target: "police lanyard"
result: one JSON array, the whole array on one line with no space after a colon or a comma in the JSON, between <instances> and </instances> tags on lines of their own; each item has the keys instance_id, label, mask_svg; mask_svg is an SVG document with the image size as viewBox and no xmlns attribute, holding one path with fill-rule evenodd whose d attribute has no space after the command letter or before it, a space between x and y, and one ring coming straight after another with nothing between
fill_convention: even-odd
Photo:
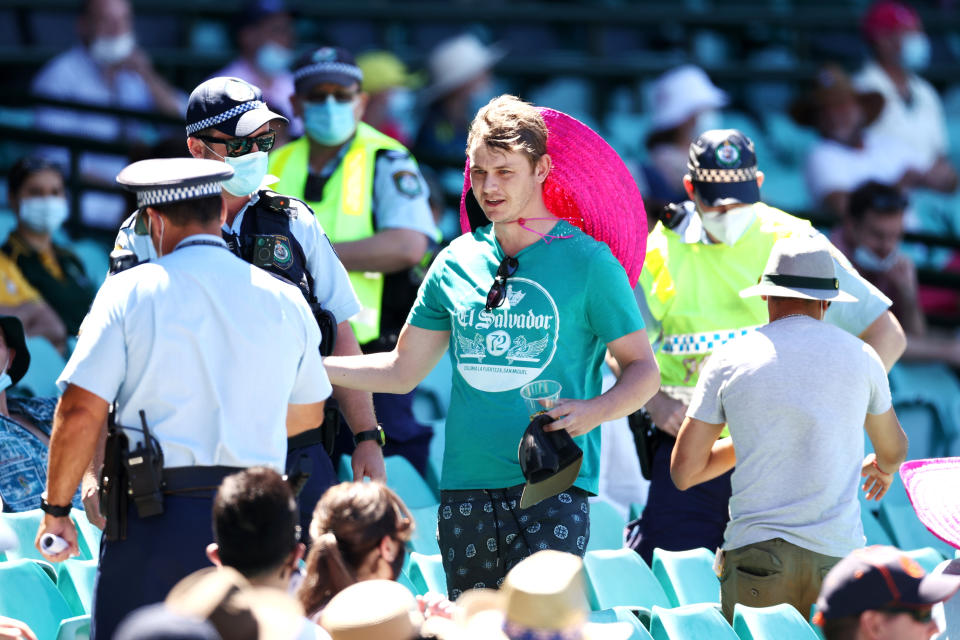
<instances>
[{"instance_id":1,"label":"police lanyard","mask_svg":"<svg viewBox=\"0 0 960 640\"><path fill-rule=\"evenodd\" d=\"M228 246L223 241L207 240L199 239L197 240L187 241L180 244L174 249L177 250L192 246L212 246L229 250Z\"/></svg>"}]
</instances>

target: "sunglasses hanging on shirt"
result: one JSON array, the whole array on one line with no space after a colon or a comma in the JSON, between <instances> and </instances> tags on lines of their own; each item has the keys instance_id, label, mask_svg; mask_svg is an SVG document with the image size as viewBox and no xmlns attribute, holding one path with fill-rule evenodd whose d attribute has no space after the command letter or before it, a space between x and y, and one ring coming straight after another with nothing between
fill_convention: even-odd
<instances>
[{"instance_id":1,"label":"sunglasses hanging on shirt","mask_svg":"<svg viewBox=\"0 0 960 640\"><path fill-rule=\"evenodd\" d=\"M509 256L505 256L498 267L493 283L487 295L485 307L486 311L502 306L506 299L506 280L516 272L519 266L519 262L516 258Z\"/></svg>"}]
</instances>

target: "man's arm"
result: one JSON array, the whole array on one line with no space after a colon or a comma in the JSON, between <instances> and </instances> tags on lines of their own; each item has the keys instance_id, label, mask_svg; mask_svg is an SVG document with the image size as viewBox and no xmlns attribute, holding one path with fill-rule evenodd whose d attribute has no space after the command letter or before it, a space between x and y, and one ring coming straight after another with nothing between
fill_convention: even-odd
<instances>
[{"instance_id":1,"label":"man's arm","mask_svg":"<svg viewBox=\"0 0 960 640\"><path fill-rule=\"evenodd\" d=\"M93 457L103 425L107 420L108 404L104 399L74 384L69 384L59 402L54 417L52 433L50 442L47 478L47 502L53 505L69 505L85 470ZM79 553L76 530L69 516L59 518L45 513L35 541L37 547L49 561L59 562ZM40 538L45 532L60 536L68 542L69 548L57 554L48 554L39 546Z\"/></svg>"},{"instance_id":2,"label":"man's arm","mask_svg":"<svg viewBox=\"0 0 960 640\"><path fill-rule=\"evenodd\" d=\"M565 429L573 436L585 434L604 422L625 416L639 409L656 393L660 383L660 373L645 330L640 329L608 343L608 349L620 366L621 374L614 386L599 396L586 400L560 399L554 408L546 413L556 421L544 427L545 431Z\"/></svg>"},{"instance_id":3,"label":"man's arm","mask_svg":"<svg viewBox=\"0 0 960 640\"><path fill-rule=\"evenodd\" d=\"M879 414L866 414L865 428L875 452L864 459L862 474L866 479L863 489L867 492L867 498L879 500L886 493L901 465L906 459L908 448L908 439L901 426L892 406L886 412Z\"/></svg>"},{"instance_id":4,"label":"man's arm","mask_svg":"<svg viewBox=\"0 0 960 640\"><path fill-rule=\"evenodd\" d=\"M715 478L732 469L736 463L736 458L731 437L717 440L725 425L704 422L695 418L687 417L680 428L672 454L670 470L673 481L679 490L683 491L695 485Z\"/></svg>"},{"instance_id":5,"label":"man's arm","mask_svg":"<svg viewBox=\"0 0 960 640\"><path fill-rule=\"evenodd\" d=\"M889 310L880 314L858 337L871 346L878 354L887 372L888 372L903 354L907 346L906 336L901 326L893 314Z\"/></svg>"},{"instance_id":6,"label":"man's arm","mask_svg":"<svg viewBox=\"0 0 960 640\"><path fill-rule=\"evenodd\" d=\"M413 267L421 261L429 246L429 239L423 233L411 229L395 228L386 228L367 238L349 242L338 242L333 246L347 271L367 271L383 273L392 273Z\"/></svg>"}]
</instances>

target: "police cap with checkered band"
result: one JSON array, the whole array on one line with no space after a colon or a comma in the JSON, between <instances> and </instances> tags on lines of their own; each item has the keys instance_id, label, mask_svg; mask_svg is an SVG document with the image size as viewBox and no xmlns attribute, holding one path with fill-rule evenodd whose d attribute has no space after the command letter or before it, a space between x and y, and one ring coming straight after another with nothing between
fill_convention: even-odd
<instances>
[{"instance_id":1,"label":"police cap with checkered band","mask_svg":"<svg viewBox=\"0 0 960 640\"><path fill-rule=\"evenodd\" d=\"M124 168L116 177L117 183L136 194L139 208L221 195L221 182L230 179L234 172L233 168L225 163L213 160L190 158L163 158L138 161Z\"/></svg>"},{"instance_id":2,"label":"police cap with checkered band","mask_svg":"<svg viewBox=\"0 0 960 640\"><path fill-rule=\"evenodd\" d=\"M197 86L190 95L187 106L186 123L186 132L189 137L211 127L229 136L236 137L247 137L266 123L275 120L288 121L285 117L270 110L263 100L261 89L239 78L223 76L209 79Z\"/></svg>"},{"instance_id":3,"label":"police cap with checkered band","mask_svg":"<svg viewBox=\"0 0 960 640\"><path fill-rule=\"evenodd\" d=\"M688 174L693 184L696 195L705 206L719 206L729 204L752 204L760 200L759 187L757 180L757 161L753 142L740 131L733 129L717 129L703 132L689 147Z\"/></svg>"}]
</instances>

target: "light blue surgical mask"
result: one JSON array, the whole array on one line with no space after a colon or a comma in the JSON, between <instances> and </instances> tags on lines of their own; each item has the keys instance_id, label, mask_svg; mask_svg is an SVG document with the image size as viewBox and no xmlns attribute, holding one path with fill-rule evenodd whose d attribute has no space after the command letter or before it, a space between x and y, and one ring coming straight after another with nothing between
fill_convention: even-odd
<instances>
[{"instance_id":1,"label":"light blue surgical mask","mask_svg":"<svg viewBox=\"0 0 960 640\"><path fill-rule=\"evenodd\" d=\"M223 160L234 169L233 177L222 183L222 188L232 195L243 197L251 194L259 189L266 175L268 166L268 154L262 151L251 152L237 157L223 156L217 153L205 143L203 144L215 155Z\"/></svg>"},{"instance_id":2,"label":"light blue surgical mask","mask_svg":"<svg viewBox=\"0 0 960 640\"><path fill-rule=\"evenodd\" d=\"M277 76L287 72L294 56L293 50L273 42L267 42L257 50L255 59L257 67L269 76Z\"/></svg>"},{"instance_id":3,"label":"light blue surgical mask","mask_svg":"<svg viewBox=\"0 0 960 640\"><path fill-rule=\"evenodd\" d=\"M66 199L61 196L27 197L20 202L19 215L21 222L32 230L43 233L54 233L59 229L69 216L69 211Z\"/></svg>"},{"instance_id":4,"label":"light blue surgical mask","mask_svg":"<svg viewBox=\"0 0 960 640\"><path fill-rule=\"evenodd\" d=\"M325 102L304 102L304 126L309 137L316 143L326 146L337 146L349 139L356 129L356 121L354 113L354 101L343 103L336 101L333 96L328 96Z\"/></svg>"},{"instance_id":5,"label":"light blue surgical mask","mask_svg":"<svg viewBox=\"0 0 960 640\"><path fill-rule=\"evenodd\" d=\"M912 31L903 34L901 42L901 61L905 68L916 71L926 68L929 64L931 55L931 49L929 40L925 33L918 31Z\"/></svg>"},{"instance_id":6,"label":"light blue surgical mask","mask_svg":"<svg viewBox=\"0 0 960 640\"><path fill-rule=\"evenodd\" d=\"M12 379L8 371L9 361L9 355L7 361L4 366L2 374L0 374L0 392L3 392L13 384Z\"/></svg>"},{"instance_id":7,"label":"light blue surgical mask","mask_svg":"<svg viewBox=\"0 0 960 640\"><path fill-rule=\"evenodd\" d=\"M882 273L887 271L895 265L900 256L899 251L893 251L884 258L880 258L875 252L863 246L858 246L855 250L853 258L854 262L866 271L870 271Z\"/></svg>"}]
</instances>

